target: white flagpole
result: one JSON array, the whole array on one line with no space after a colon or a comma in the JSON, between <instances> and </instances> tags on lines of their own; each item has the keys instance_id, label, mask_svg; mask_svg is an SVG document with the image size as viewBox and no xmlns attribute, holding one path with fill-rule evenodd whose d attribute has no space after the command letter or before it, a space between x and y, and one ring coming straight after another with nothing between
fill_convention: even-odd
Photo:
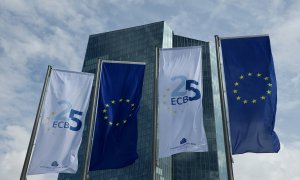
<instances>
[{"instance_id":1,"label":"white flagpole","mask_svg":"<svg viewBox=\"0 0 300 180\"><path fill-rule=\"evenodd\" d=\"M89 167L92 149L92 145L94 130L96 115L95 117L99 92L100 82L100 75L102 67L102 60L99 60L98 62L96 76L95 81L95 85L93 99L92 110L90 118L90 123L88 131L88 137L86 151L85 159L84 164L83 174L82 179L85 180L89 179Z\"/></svg>"},{"instance_id":2,"label":"white flagpole","mask_svg":"<svg viewBox=\"0 0 300 180\"><path fill-rule=\"evenodd\" d=\"M47 87L52 68L49 64L48 67L44 83L41 96L40 99L37 112L36 115L34 124L31 135L30 140L27 151L21 174L20 180L26 180L26 177L30 160L36 135L38 127L40 116L43 105Z\"/></svg>"},{"instance_id":3,"label":"white flagpole","mask_svg":"<svg viewBox=\"0 0 300 180\"><path fill-rule=\"evenodd\" d=\"M222 76L222 71L220 57L220 39L216 34L215 36L216 55L217 59L218 73L219 84L220 98L221 107L222 115L223 128L224 136L225 152L226 158L227 168L228 180L234 180L232 163L233 163L231 152L231 148L230 145L228 127L227 120L226 109L224 93L224 88Z\"/></svg>"},{"instance_id":4,"label":"white flagpole","mask_svg":"<svg viewBox=\"0 0 300 180\"><path fill-rule=\"evenodd\" d=\"M152 160L152 164L153 180L156 180L156 174L157 156L157 126L158 108L158 75L159 57L159 48L156 48L156 59L154 67L155 72L154 77L154 96L153 96L154 101L153 106L154 112L153 129L153 140L152 151L152 155L153 159Z\"/></svg>"}]
</instances>

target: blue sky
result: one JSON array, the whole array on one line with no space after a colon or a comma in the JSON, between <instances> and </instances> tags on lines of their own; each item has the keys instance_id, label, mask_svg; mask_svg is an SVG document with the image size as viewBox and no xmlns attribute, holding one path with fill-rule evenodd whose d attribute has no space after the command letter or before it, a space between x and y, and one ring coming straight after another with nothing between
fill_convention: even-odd
<instances>
[{"instance_id":1,"label":"blue sky","mask_svg":"<svg viewBox=\"0 0 300 180\"><path fill-rule=\"evenodd\" d=\"M294 0L267 0L263 1L255 0L189 0L185 1L175 0L94 0L46 1L30 0L26 1L18 0L0 0L0 123L0 179L19 179L40 95L47 66L49 64L56 68L80 71L82 66L89 35L164 20L178 34L211 42L211 47L214 48L214 35L227 36L232 36L258 34L269 34L270 36L277 79L278 89L278 104L275 130L278 134L281 141L281 151L277 154L247 154L234 156L234 172L236 180L264 180L268 179L277 180L300 180L300 138L299 123L300 111L296 108L300 107L300 72L299 52L300 48L300 1ZM44 176L33 176L28 179L53 179L56 175L46 175Z\"/></svg>"}]
</instances>

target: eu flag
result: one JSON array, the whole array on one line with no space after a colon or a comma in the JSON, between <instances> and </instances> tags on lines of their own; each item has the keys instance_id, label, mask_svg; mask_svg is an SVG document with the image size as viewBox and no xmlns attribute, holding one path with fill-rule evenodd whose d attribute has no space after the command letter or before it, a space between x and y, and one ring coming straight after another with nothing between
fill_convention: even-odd
<instances>
[{"instance_id":1,"label":"eu flag","mask_svg":"<svg viewBox=\"0 0 300 180\"><path fill-rule=\"evenodd\" d=\"M90 165L90 170L92 171L96 170L121 168L131 164L138 158L137 149L137 114L140 107L139 103L141 98L143 81L145 66L144 64L133 64L109 61L104 61L102 64L102 69L100 77L100 84L98 100L97 112L92 150Z\"/></svg>"},{"instance_id":2,"label":"eu flag","mask_svg":"<svg viewBox=\"0 0 300 180\"><path fill-rule=\"evenodd\" d=\"M277 93L276 80L272 55L271 50L269 36L260 36L258 37L235 38L221 39L222 53L223 57L225 78L226 84L229 115L230 131L232 150L232 154L240 154L248 152L261 153L271 153L278 152L280 148L280 142L274 130L277 99Z\"/></svg>"}]
</instances>

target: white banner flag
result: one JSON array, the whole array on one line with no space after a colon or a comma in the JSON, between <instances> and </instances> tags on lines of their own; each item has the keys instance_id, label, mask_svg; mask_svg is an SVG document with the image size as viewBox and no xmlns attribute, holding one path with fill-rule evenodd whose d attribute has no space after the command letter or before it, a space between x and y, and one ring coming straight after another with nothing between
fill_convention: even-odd
<instances>
[{"instance_id":1,"label":"white banner flag","mask_svg":"<svg viewBox=\"0 0 300 180\"><path fill-rule=\"evenodd\" d=\"M158 116L159 138L159 158L171 156L170 155L182 152L203 152L208 150L206 137L203 125L202 94L202 74L201 47L183 47L185 48L160 49L159 67L158 88L159 101L158 104Z\"/></svg>"},{"instance_id":2,"label":"white banner flag","mask_svg":"<svg viewBox=\"0 0 300 180\"><path fill-rule=\"evenodd\" d=\"M40 124L28 172L29 175L33 174L56 173L76 173L78 166L78 161L77 154L81 142L84 125L84 122L88 107L94 75L87 73L72 72L59 70L52 70L51 73L48 86L46 92L45 99L40 119Z\"/></svg>"}]
</instances>

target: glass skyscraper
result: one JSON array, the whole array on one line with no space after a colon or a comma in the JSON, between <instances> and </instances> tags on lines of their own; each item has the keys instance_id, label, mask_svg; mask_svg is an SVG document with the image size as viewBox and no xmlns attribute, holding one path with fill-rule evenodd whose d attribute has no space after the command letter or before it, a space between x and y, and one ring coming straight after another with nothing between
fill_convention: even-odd
<instances>
[{"instance_id":1,"label":"glass skyscraper","mask_svg":"<svg viewBox=\"0 0 300 180\"><path fill-rule=\"evenodd\" d=\"M137 161L133 164L124 168L118 169L93 171L89 173L90 179L113 180L149 180L153 178L153 170L152 166L153 154L153 122L154 118L153 114L155 61L156 57L155 48L162 48L180 47L191 46L202 46L203 85L203 100L204 122L205 129L209 147L209 152L193 153L182 153L166 158L161 159L156 162L156 180L227 180L226 166L223 139L223 133L219 111L214 105L217 100L213 95L216 85L212 79L212 72L217 70L211 67L209 43L202 41L175 35L172 30L164 21L150 24L97 34L90 35L88 43L82 71L92 73L96 73L97 63L99 59L108 60L125 61L146 62L146 67L143 90L143 95L141 103L141 108L138 115L138 151L139 157ZM81 179L87 138L88 123L86 123L82 144L79 153L79 168L76 174L60 174L58 178L62 180L75 179ZM88 114L85 122L88 122L89 116Z\"/></svg>"}]
</instances>

